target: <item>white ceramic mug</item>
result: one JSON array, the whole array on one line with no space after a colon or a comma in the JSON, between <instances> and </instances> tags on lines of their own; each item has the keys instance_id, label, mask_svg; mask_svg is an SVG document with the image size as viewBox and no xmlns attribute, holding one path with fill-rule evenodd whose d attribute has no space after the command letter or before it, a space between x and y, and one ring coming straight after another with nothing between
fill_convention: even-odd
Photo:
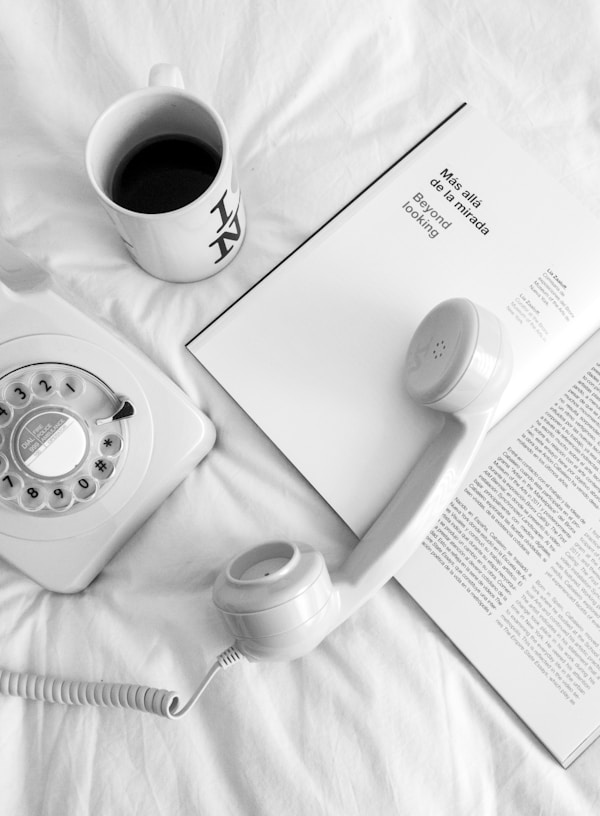
<instances>
[{"instance_id":1,"label":"white ceramic mug","mask_svg":"<svg viewBox=\"0 0 600 816\"><path fill-rule=\"evenodd\" d=\"M118 100L99 116L89 135L86 148L86 169L92 185L134 259L150 274L167 281L186 282L201 280L218 272L236 256L242 244L246 226L245 215L228 136L220 116L207 104L185 90L179 68L166 64L158 64L151 68L148 87L128 94ZM215 177L206 190L188 204L163 212L140 212L117 204L113 198L113 180L122 161L144 144L174 135L203 142L216 152L219 162Z\"/></svg>"}]
</instances>

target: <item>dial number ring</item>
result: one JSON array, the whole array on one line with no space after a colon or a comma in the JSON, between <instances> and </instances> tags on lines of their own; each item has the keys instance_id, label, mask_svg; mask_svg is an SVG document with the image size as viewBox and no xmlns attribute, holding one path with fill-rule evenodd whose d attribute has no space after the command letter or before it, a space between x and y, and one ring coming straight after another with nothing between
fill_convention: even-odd
<instances>
[{"instance_id":1,"label":"dial number ring","mask_svg":"<svg viewBox=\"0 0 600 816\"><path fill-rule=\"evenodd\" d=\"M127 434L123 422L117 421L99 428L95 420L115 412L122 401L105 383L83 369L68 364L42 363L16 369L0 378L0 503L35 515L50 516L71 512L94 501L108 489L122 471L127 452Z\"/></svg>"}]
</instances>

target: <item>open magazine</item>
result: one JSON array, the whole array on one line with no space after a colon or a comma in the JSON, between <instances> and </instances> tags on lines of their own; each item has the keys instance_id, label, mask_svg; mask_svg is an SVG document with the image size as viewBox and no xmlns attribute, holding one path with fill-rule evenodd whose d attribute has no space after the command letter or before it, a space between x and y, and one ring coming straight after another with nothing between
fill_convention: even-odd
<instances>
[{"instance_id":1,"label":"open magazine","mask_svg":"<svg viewBox=\"0 0 600 816\"><path fill-rule=\"evenodd\" d=\"M595 736L600 723L600 479L595 473L600 454L600 327L600 233L593 217L518 147L467 104L456 111L187 345L359 536L378 515L440 427L440 417L413 404L401 387L401 372L408 343L419 321L436 303L449 297L469 297L504 320L514 353L514 373L496 415L496 424L461 492L397 578L563 764L568 765Z\"/></svg>"}]
</instances>

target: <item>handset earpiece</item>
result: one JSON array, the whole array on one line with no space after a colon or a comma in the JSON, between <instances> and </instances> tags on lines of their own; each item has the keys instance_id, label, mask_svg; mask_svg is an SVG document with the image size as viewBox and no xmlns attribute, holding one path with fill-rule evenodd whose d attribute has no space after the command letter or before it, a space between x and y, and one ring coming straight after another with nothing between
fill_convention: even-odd
<instances>
[{"instance_id":1,"label":"handset earpiece","mask_svg":"<svg viewBox=\"0 0 600 816\"><path fill-rule=\"evenodd\" d=\"M412 338L407 353L404 376L407 391L417 403L444 412L472 411L484 413L490 406L494 410L505 387L512 367L512 356L501 324L494 314L464 298L455 298L444 301L429 312L419 325Z\"/></svg>"},{"instance_id":2,"label":"handset earpiece","mask_svg":"<svg viewBox=\"0 0 600 816\"><path fill-rule=\"evenodd\" d=\"M397 573L429 532L461 484L491 422L510 375L512 356L501 324L493 314L465 299L450 299L436 306L420 323L408 348L405 369L405 386L415 401L446 414L444 425L396 493L337 572L330 576L323 555L309 546L277 542L259 545L235 557L218 576L212 596L236 640L236 647L252 660L289 660L305 655Z\"/></svg>"}]
</instances>

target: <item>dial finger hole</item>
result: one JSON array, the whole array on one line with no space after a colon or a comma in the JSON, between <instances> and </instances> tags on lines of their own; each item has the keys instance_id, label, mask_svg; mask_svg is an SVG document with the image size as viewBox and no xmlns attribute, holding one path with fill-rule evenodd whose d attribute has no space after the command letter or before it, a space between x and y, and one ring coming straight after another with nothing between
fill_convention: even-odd
<instances>
[{"instance_id":1,"label":"dial finger hole","mask_svg":"<svg viewBox=\"0 0 600 816\"><path fill-rule=\"evenodd\" d=\"M13 415L13 411L11 406L6 402L0 400L0 427L4 427L9 424Z\"/></svg>"},{"instance_id":2,"label":"dial finger hole","mask_svg":"<svg viewBox=\"0 0 600 816\"><path fill-rule=\"evenodd\" d=\"M77 480L73 486L73 493L76 499L80 501L86 501L93 497L96 492L97 486L94 480L88 476L82 476Z\"/></svg>"},{"instance_id":3,"label":"dial finger hole","mask_svg":"<svg viewBox=\"0 0 600 816\"><path fill-rule=\"evenodd\" d=\"M102 481L107 480L114 473L114 464L105 458L100 458L95 460L92 467L92 471L95 478Z\"/></svg>"},{"instance_id":4,"label":"dial finger hole","mask_svg":"<svg viewBox=\"0 0 600 816\"><path fill-rule=\"evenodd\" d=\"M0 476L2 476L7 472L9 467L9 463L7 457L3 454L0 453Z\"/></svg>"},{"instance_id":5,"label":"dial finger hole","mask_svg":"<svg viewBox=\"0 0 600 816\"><path fill-rule=\"evenodd\" d=\"M19 503L25 510L34 511L39 509L45 504L45 492L41 485L28 482L19 495Z\"/></svg>"},{"instance_id":6,"label":"dial finger hole","mask_svg":"<svg viewBox=\"0 0 600 816\"><path fill-rule=\"evenodd\" d=\"M67 510L72 505L74 498L72 491L63 486L64 487L57 487L51 490L48 497L48 506L53 510L58 512Z\"/></svg>"},{"instance_id":7,"label":"dial finger hole","mask_svg":"<svg viewBox=\"0 0 600 816\"><path fill-rule=\"evenodd\" d=\"M13 406L17 408L21 408L27 405L31 398L31 390L24 382L15 382L8 386L6 392L6 400Z\"/></svg>"},{"instance_id":8,"label":"dial finger hole","mask_svg":"<svg viewBox=\"0 0 600 816\"><path fill-rule=\"evenodd\" d=\"M67 375L61 382L59 386L59 393L66 399L74 399L82 395L85 387L84 381L81 377L74 375Z\"/></svg>"},{"instance_id":9,"label":"dial finger hole","mask_svg":"<svg viewBox=\"0 0 600 816\"><path fill-rule=\"evenodd\" d=\"M48 372L40 372L32 379L32 391L35 396L42 399L49 397L56 391L56 381L53 375Z\"/></svg>"},{"instance_id":10,"label":"dial finger hole","mask_svg":"<svg viewBox=\"0 0 600 816\"><path fill-rule=\"evenodd\" d=\"M24 485L23 479L16 473L11 470L0 477L0 497L7 499L13 498L19 494Z\"/></svg>"},{"instance_id":11,"label":"dial finger hole","mask_svg":"<svg viewBox=\"0 0 600 816\"><path fill-rule=\"evenodd\" d=\"M116 457L121 452L123 444L122 438L116 434L108 434L102 438L99 447L100 452L107 457Z\"/></svg>"}]
</instances>

